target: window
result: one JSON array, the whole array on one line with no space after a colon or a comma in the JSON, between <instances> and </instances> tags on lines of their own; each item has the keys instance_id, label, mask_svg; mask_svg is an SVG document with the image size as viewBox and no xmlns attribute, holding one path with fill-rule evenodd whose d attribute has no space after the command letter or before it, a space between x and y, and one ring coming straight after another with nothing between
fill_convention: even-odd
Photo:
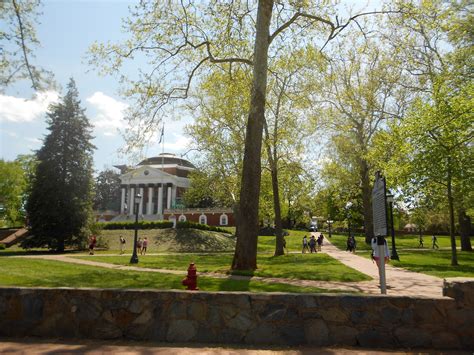
<instances>
[{"instance_id":1,"label":"window","mask_svg":"<svg viewBox=\"0 0 474 355\"><path fill-rule=\"evenodd\" d=\"M179 222L185 222L186 220L186 216L182 214L182 215L179 216Z\"/></svg>"},{"instance_id":2,"label":"window","mask_svg":"<svg viewBox=\"0 0 474 355\"><path fill-rule=\"evenodd\" d=\"M199 218L199 223L202 224L207 224L207 219L206 215L202 214Z\"/></svg>"},{"instance_id":3,"label":"window","mask_svg":"<svg viewBox=\"0 0 474 355\"><path fill-rule=\"evenodd\" d=\"M224 226L228 225L228 216L226 214L222 214L220 217L220 225Z\"/></svg>"}]
</instances>

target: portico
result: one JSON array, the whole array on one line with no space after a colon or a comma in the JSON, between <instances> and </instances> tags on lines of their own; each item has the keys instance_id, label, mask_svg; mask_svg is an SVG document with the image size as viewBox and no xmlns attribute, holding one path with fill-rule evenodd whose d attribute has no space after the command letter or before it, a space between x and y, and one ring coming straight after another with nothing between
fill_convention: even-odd
<instances>
[{"instance_id":1,"label":"portico","mask_svg":"<svg viewBox=\"0 0 474 355\"><path fill-rule=\"evenodd\" d=\"M133 208L134 204L134 196L138 193L143 197L140 202L139 207L139 215L146 219L163 219L163 213L165 209L171 209L181 205L182 198L185 190L189 188L190 182L187 176L189 172L195 169L192 164L171 154L163 154L158 157L148 159L142 162L135 168L120 176L121 184L121 195L120 214L123 216L130 216L134 214Z\"/></svg>"}]
</instances>

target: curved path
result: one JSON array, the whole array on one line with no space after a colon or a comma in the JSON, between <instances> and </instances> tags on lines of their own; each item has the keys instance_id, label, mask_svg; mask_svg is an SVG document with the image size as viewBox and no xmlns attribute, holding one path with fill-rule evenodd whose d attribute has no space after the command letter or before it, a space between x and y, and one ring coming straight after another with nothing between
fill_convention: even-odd
<instances>
[{"instance_id":1,"label":"curved path","mask_svg":"<svg viewBox=\"0 0 474 355\"><path fill-rule=\"evenodd\" d=\"M358 292L370 294L380 294L378 278L378 269L375 263L368 259L339 249L332 245L326 238L323 245L323 252L336 259L342 263L367 275L374 279L370 281L355 282L320 281L310 280L302 280L279 278L273 278L253 276L228 275L217 273L197 273L201 276L217 278L225 278L245 280L251 279L256 281L287 284L298 286L316 287L318 288L351 292ZM443 279L428 275L409 271L386 264L387 295L424 297L431 298L443 298L442 291ZM186 271L148 268L133 266L116 265L109 263L94 261L93 256L89 259L81 259L75 258L65 255L32 255L28 256L15 256L19 257L37 258L106 268L118 270L165 273L179 275L186 275Z\"/></svg>"},{"instance_id":2,"label":"curved path","mask_svg":"<svg viewBox=\"0 0 474 355\"><path fill-rule=\"evenodd\" d=\"M443 298L442 291L443 279L425 274L414 272L401 268L395 267L387 263L385 267L386 271L387 295L397 295L436 298ZM380 294L379 283L379 277L377 265L372 261L368 259L339 249L334 246L326 239L323 247L323 251L332 257L338 260L342 263L371 277L375 280L364 285L368 288L364 291L372 294Z\"/></svg>"}]
</instances>

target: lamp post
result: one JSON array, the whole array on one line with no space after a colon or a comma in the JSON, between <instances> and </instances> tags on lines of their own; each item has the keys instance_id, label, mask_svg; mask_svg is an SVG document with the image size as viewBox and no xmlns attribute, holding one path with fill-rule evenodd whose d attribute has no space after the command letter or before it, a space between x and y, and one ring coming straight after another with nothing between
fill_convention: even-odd
<instances>
[{"instance_id":1,"label":"lamp post","mask_svg":"<svg viewBox=\"0 0 474 355\"><path fill-rule=\"evenodd\" d=\"M334 221L328 218L327 222L328 226L328 233L330 238L332 237L331 230L331 225Z\"/></svg>"},{"instance_id":2,"label":"lamp post","mask_svg":"<svg viewBox=\"0 0 474 355\"><path fill-rule=\"evenodd\" d=\"M353 204L350 200L348 203L347 201L345 208L347 213L348 225L348 232L349 238L351 235L351 215L350 210Z\"/></svg>"},{"instance_id":3,"label":"lamp post","mask_svg":"<svg viewBox=\"0 0 474 355\"><path fill-rule=\"evenodd\" d=\"M390 222L391 236L392 242L391 259L394 260L398 260L399 262L399 257L396 250L395 239L394 225L393 216L393 205L394 197L391 193L386 196L386 199L389 204Z\"/></svg>"},{"instance_id":4,"label":"lamp post","mask_svg":"<svg viewBox=\"0 0 474 355\"><path fill-rule=\"evenodd\" d=\"M138 263L137 246L138 225L138 221L139 209L140 201L142 197L140 194L136 194L135 199L135 219L134 238L133 251L132 256L129 263L133 264Z\"/></svg>"}]
</instances>

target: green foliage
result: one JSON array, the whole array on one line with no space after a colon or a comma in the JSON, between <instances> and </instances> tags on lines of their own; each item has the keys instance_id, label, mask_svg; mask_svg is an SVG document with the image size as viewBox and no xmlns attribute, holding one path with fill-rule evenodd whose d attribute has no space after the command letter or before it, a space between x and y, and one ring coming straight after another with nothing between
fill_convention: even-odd
<instances>
[{"instance_id":1,"label":"green foliage","mask_svg":"<svg viewBox=\"0 0 474 355\"><path fill-rule=\"evenodd\" d=\"M92 144L91 126L81 107L75 83L72 78L68 85L68 91L60 103L50 106L48 114L48 127L49 133L45 138L43 146L37 153L38 164L27 204L27 210L32 231L34 237L24 240L23 247L41 247L46 246L51 249L64 250L65 246L78 246L83 244L89 233L89 226L92 209L92 153L95 148Z\"/></svg>"},{"instance_id":2,"label":"green foliage","mask_svg":"<svg viewBox=\"0 0 474 355\"><path fill-rule=\"evenodd\" d=\"M120 174L110 169L105 170L100 172L95 180L94 191L95 192L93 209L98 210L106 210L119 211L120 207L120 192L121 194L120 185Z\"/></svg>"},{"instance_id":3,"label":"green foliage","mask_svg":"<svg viewBox=\"0 0 474 355\"><path fill-rule=\"evenodd\" d=\"M0 250L5 250L6 247L5 244L1 243L0 244Z\"/></svg>"},{"instance_id":4,"label":"green foliage","mask_svg":"<svg viewBox=\"0 0 474 355\"><path fill-rule=\"evenodd\" d=\"M23 198L26 192L27 184L24 172L20 163L16 161L14 162L7 162L0 158L0 220L5 220L5 226L22 225L24 221Z\"/></svg>"},{"instance_id":5,"label":"green foliage","mask_svg":"<svg viewBox=\"0 0 474 355\"><path fill-rule=\"evenodd\" d=\"M37 24L37 19L39 15L40 0L14 0L10 1L0 1L0 22L2 22L2 27L0 30L0 55L0 92L14 82L25 79L29 81L32 88L36 91L40 91L48 88L53 85L53 74L33 64L34 55L33 48L40 45L35 28Z\"/></svg>"},{"instance_id":6,"label":"green foliage","mask_svg":"<svg viewBox=\"0 0 474 355\"><path fill-rule=\"evenodd\" d=\"M213 231L222 233L231 234L228 230L220 228L215 226L211 226L197 223L189 221L180 221L179 223L178 221L176 227L179 229L185 229L189 228L203 230Z\"/></svg>"},{"instance_id":7,"label":"green foliage","mask_svg":"<svg viewBox=\"0 0 474 355\"><path fill-rule=\"evenodd\" d=\"M95 228L99 229L108 230L121 230L119 229L127 230L131 230L135 229L135 222L100 222L95 224ZM158 229L173 228L173 222L165 221L138 221L138 229Z\"/></svg>"}]
</instances>

